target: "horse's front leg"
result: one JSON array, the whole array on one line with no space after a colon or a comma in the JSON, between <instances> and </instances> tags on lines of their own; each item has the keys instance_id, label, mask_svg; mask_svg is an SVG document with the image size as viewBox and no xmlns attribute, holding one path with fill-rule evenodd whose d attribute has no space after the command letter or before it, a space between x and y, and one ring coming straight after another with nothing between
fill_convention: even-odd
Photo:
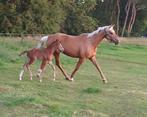
<instances>
[{"instance_id":1,"label":"horse's front leg","mask_svg":"<svg viewBox=\"0 0 147 117\"><path fill-rule=\"evenodd\" d=\"M104 83L107 83L108 82L100 67L101 66L97 63L96 58L95 56L89 59L91 62L92 62L99 72L102 80L103 80Z\"/></svg>"},{"instance_id":2,"label":"horse's front leg","mask_svg":"<svg viewBox=\"0 0 147 117\"><path fill-rule=\"evenodd\" d=\"M79 60L76 65L76 66L71 75L71 80L73 80L73 77L74 75L80 67L83 62L84 62L84 58L79 58Z\"/></svg>"},{"instance_id":3,"label":"horse's front leg","mask_svg":"<svg viewBox=\"0 0 147 117\"><path fill-rule=\"evenodd\" d=\"M67 74L60 64L60 58L59 60L60 53L55 52L54 54L55 58L56 65L57 65L59 69L60 69L67 80L71 80L71 79Z\"/></svg>"}]
</instances>

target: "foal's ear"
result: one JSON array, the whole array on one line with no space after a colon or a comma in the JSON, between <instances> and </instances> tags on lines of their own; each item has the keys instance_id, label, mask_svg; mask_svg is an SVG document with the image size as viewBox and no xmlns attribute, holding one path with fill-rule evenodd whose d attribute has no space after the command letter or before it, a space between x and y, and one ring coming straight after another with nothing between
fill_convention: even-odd
<instances>
[{"instance_id":1,"label":"foal's ear","mask_svg":"<svg viewBox=\"0 0 147 117\"><path fill-rule=\"evenodd\" d=\"M57 40L56 38L55 42L59 42L58 38Z\"/></svg>"}]
</instances>

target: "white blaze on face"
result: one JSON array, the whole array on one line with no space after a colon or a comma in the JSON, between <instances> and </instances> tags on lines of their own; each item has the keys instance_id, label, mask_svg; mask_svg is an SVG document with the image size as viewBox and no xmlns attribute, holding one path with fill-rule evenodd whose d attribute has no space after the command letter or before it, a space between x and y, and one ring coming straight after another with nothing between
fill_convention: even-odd
<instances>
[{"instance_id":1,"label":"white blaze on face","mask_svg":"<svg viewBox=\"0 0 147 117\"><path fill-rule=\"evenodd\" d=\"M112 25L109 30L114 34L115 34L115 32Z\"/></svg>"}]
</instances>

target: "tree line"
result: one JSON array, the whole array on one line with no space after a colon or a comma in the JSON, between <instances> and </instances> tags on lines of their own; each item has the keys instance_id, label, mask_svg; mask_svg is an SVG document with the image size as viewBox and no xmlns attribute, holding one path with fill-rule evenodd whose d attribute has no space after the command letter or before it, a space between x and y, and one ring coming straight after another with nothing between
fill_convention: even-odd
<instances>
[{"instance_id":1,"label":"tree line","mask_svg":"<svg viewBox=\"0 0 147 117\"><path fill-rule=\"evenodd\" d=\"M147 0L0 0L0 33L9 33L28 34L26 33L33 34L41 33L44 34L49 34L59 32L63 32L69 34L76 35L85 32L90 32L96 29L97 27L111 24L115 24L116 31L119 35L124 36L141 36L147 34Z\"/></svg>"}]
</instances>

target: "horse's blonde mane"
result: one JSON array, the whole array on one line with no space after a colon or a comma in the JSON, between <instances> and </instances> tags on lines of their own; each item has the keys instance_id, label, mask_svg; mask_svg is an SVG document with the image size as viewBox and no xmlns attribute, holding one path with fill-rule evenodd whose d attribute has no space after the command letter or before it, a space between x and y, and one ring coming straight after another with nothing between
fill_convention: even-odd
<instances>
[{"instance_id":1,"label":"horse's blonde mane","mask_svg":"<svg viewBox=\"0 0 147 117\"><path fill-rule=\"evenodd\" d=\"M88 33L88 38L93 36L93 35L97 34L101 31L108 28L110 26L104 26L102 27L98 27L97 30L94 31L90 33Z\"/></svg>"},{"instance_id":2,"label":"horse's blonde mane","mask_svg":"<svg viewBox=\"0 0 147 117\"><path fill-rule=\"evenodd\" d=\"M44 42L45 44L48 39L48 36L43 36L40 40L40 41L37 46L36 48L41 48L44 44Z\"/></svg>"}]
</instances>

